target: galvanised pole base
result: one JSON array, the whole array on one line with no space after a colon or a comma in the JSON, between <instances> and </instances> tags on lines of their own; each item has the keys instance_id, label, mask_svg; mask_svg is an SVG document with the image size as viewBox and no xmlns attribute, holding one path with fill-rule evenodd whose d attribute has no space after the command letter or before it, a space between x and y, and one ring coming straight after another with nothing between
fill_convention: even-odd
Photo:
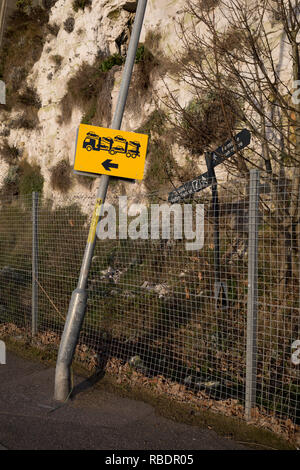
<instances>
[{"instance_id":1,"label":"galvanised pole base","mask_svg":"<svg viewBox=\"0 0 300 470\"><path fill-rule=\"evenodd\" d=\"M63 333L58 355L55 377L55 388L54 399L58 401L66 401L72 391L71 370L71 366L84 317L87 300L87 291L84 289L78 289L78 288L73 291L69 307L68 314Z\"/></svg>"}]
</instances>

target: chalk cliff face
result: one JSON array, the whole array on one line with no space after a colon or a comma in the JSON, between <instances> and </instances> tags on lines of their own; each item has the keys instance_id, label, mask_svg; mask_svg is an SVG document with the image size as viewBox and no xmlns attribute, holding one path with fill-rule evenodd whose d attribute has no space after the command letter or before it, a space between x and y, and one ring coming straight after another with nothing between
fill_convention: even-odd
<instances>
[{"instance_id":1,"label":"chalk cliff face","mask_svg":"<svg viewBox=\"0 0 300 470\"><path fill-rule=\"evenodd\" d=\"M50 184L50 168L62 159L67 159L73 165L76 130L82 118L83 110L77 107L73 108L70 122L61 123L61 101L67 90L68 81L84 63L93 64L100 53L111 55L120 52L116 39L126 34L129 20L133 20L136 6L136 1L114 0L93 0L92 7L75 12L72 6L74 0L58 0L50 10L49 25L58 25L59 29L57 36L49 33L46 38L40 58L34 65L26 80L28 85L35 88L40 99L41 106L38 112L38 125L33 129L11 129L8 139L9 145L16 145L21 148L28 161L39 163L44 180L44 196L57 197ZM165 2L158 0L149 0L141 39L142 43L149 32L160 34L159 49L164 51L164 55L171 57L180 47L176 26L176 22L180 16L185 3L184 0L176 0ZM152 83L152 92L141 108L127 108L121 129L132 131L138 129L156 107L155 102L166 94L165 85L160 77L156 77ZM97 185L96 180L91 189L86 188L75 181L68 194L69 196L80 193L94 195ZM190 93L179 85L165 77L172 89L177 91L183 104L190 100ZM112 94L112 114L116 104L122 71L115 72ZM68 18L75 18L74 27L72 32L65 31L64 24ZM2 161L0 165L0 185L7 173L7 164ZM143 184L139 183L129 189L137 192L145 190ZM62 57L58 68L53 61L53 56ZM182 151L175 146L175 157L180 160ZM12 110L8 118L13 119L17 111Z\"/></svg>"},{"instance_id":2,"label":"chalk cliff face","mask_svg":"<svg viewBox=\"0 0 300 470\"><path fill-rule=\"evenodd\" d=\"M47 34L41 54L26 78L27 85L36 89L41 105L38 114L38 123L33 129L11 128L8 136L5 135L6 121L15 119L18 113L14 108L8 113L0 111L0 144L5 138L11 146L15 145L22 150L23 157L30 163L36 162L40 166L44 181L43 193L47 197L61 199L61 194L53 189L50 183L51 168L59 162L66 159L73 166L76 130L82 119L84 113L80 106L73 106L70 121L64 122L61 118L61 101L66 93L69 81L84 64L92 65L100 54L109 55L117 53L124 54L130 35L128 24L133 24L136 1L116 0L93 0L91 8L80 9L75 13L72 0L57 0L50 10L49 25L59 27L58 34ZM164 57L172 59L182 46L178 33L177 21L183 16L184 0L149 0L141 39L143 43L148 33L155 33L159 39L156 46L158 56L163 53ZM166 86L178 95L180 103L184 106L192 99L191 91L167 75L156 74L152 77L151 88L145 99L137 103L136 107L131 105L126 110L122 126L122 130L135 131L143 124L166 95ZM68 192L69 197L76 194L95 195L97 184L96 179L91 188L85 187L75 179ZM115 72L113 86L109 92L112 97L112 115L116 104L122 71L120 66ZM183 165L187 156L187 151L179 147L174 141L173 150L174 159L179 165ZM0 186L3 182L9 169L8 165L0 157ZM130 187L131 194L139 194L146 191L144 184L140 182ZM284 59L282 68L288 70L286 60L287 54L277 49ZM203 161L195 170L195 174L199 174L204 168ZM67 20L71 21L71 28L65 26ZM275 31L274 35L278 38L282 31ZM52 58L59 57L59 64ZM220 25L224 24L225 19L221 19ZM191 21L187 15L185 21ZM104 122L96 122L101 126Z\"/></svg>"}]
</instances>

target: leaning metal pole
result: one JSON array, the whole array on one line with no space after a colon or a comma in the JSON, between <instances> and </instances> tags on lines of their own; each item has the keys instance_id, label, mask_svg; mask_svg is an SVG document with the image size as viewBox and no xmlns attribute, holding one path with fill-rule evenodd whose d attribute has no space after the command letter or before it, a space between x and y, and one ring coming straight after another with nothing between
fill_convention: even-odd
<instances>
[{"instance_id":1,"label":"leaning metal pole","mask_svg":"<svg viewBox=\"0 0 300 470\"><path fill-rule=\"evenodd\" d=\"M57 359L55 378L55 384L54 399L58 401L63 401L67 400L72 390L71 377L71 366L83 321L85 313L88 295L87 290L87 282L92 259L96 242L96 229L100 216L101 208L105 200L109 182L109 176L103 174L100 179L100 183L93 215L78 282L77 287L72 294ZM120 129L124 112L138 45L147 5L147 0L139 0L126 60L116 109L111 127L113 129Z\"/></svg>"},{"instance_id":2,"label":"leaning metal pole","mask_svg":"<svg viewBox=\"0 0 300 470\"><path fill-rule=\"evenodd\" d=\"M4 31L5 21L7 6L7 0L2 0L0 7L0 47L1 47Z\"/></svg>"}]
</instances>

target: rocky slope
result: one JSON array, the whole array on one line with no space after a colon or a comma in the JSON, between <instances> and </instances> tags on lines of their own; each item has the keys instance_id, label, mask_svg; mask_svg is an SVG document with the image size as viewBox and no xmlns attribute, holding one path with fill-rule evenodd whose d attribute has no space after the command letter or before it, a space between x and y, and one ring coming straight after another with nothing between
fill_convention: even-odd
<instances>
[{"instance_id":1,"label":"rocky slope","mask_svg":"<svg viewBox=\"0 0 300 470\"><path fill-rule=\"evenodd\" d=\"M35 30L32 44L38 43L38 52L32 54L29 61L24 57L25 66L30 64L24 78L20 80L24 69L18 49L22 49L24 40L21 35L10 51L16 60L12 64L12 71L6 70L4 77L13 82L19 81L15 88L16 103L0 111L0 147L6 145L7 153L14 152L23 161L27 162L35 168L39 167L43 180L43 191L45 196L60 200L66 196L83 195L95 195L97 179L89 183L72 175L76 129L81 121L108 127L115 108L122 72L121 60L125 57L136 8L136 1L116 0L94 0L84 8L74 8L74 0L42 0L42 4L48 7L49 15L43 27L39 26L44 19L29 26ZM150 125L156 129L151 129L151 137L159 138L159 133L162 123L153 121L153 112L159 108L163 109L168 88L178 96L181 105L186 106L192 99L191 91L175 80L174 70L168 68L182 45L179 35L178 21L183 18L187 24L192 19L187 15L183 16L184 0L165 1L149 0L141 40L150 52L151 58L147 69L145 65L136 65L133 84L122 126L123 130L134 131L140 129L148 133ZM184 169L189 152L176 144L171 135L168 135L168 149L156 144L157 155L148 155L146 170L152 176L145 182L132 185L114 184L110 192L114 194L129 191L132 196L163 188L164 180L159 173L160 160L170 151L175 165ZM7 184L7 177L12 182L19 169L4 157L2 152L0 163L0 186ZM90 78L99 68L104 66L106 74L100 89L99 81ZM279 63L283 70L288 70L286 59L280 64L280 58L288 57L278 45ZM193 174L199 174L204 168L203 161L193 165ZM274 31L274 40L278 41L281 31ZM29 113L34 114L33 122L27 123ZM19 103L31 107L22 110ZM221 167L218 171L224 177L224 171ZM220 28L225 19L221 17ZM90 92L89 88L96 88Z\"/></svg>"},{"instance_id":2,"label":"rocky slope","mask_svg":"<svg viewBox=\"0 0 300 470\"><path fill-rule=\"evenodd\" d=\"M83 67L94 64L99 56L125 55L137 2L118 0L93 0L91 7L74 11L73 0L58 0L50 10L49 19L50 28L59 28L57 35L49 33L45 36L42 51L39 58L34 64L23 85L35 89L40 101L37 124L32 129L15 128L9 124L19 117L20 111L14 107L8 111L2 111L0 129L2 143L5 139L11 147L16 146L22 153L22 158L27 160L30 164L39 164L44 180L43 195L60 198L61 192L54 190L51 184L51 170L58 162L67 161L72 166L74 157L74 147L76 130L84 115L84 110L74 104L69 121L62 122L61 101L67 92L69 80ZM185 2L181 0L170 1L163 9L159 0L150 0L148 6L141 40L142 44L147 36L156 35L155 54L164 61L180 48L176 27L176 22L180 16ZM151 89L139 100L129 102L123 121L122 129L132 131L140 127L157 107L157 102L166 95L165 80L172 89L177 91L183 104L190 100L190 93L164 74L157 73L151 76ZM68 196L79 194L94 195L97 184L95 179L91 188L87 185L81 184L74 178L68 192ZM111 115L116 104L122 71L122 67L114 67L114 79L111 91L112 106ZM1 159L0 166L0 185L4 182L9 168L8 164ZM184 161L184 151L174 144L175 159ZM133 187L136 193L147 191L143 184L139 183ZM98 126L110 123L97 122Z\"/></svg>"}]
</instances>

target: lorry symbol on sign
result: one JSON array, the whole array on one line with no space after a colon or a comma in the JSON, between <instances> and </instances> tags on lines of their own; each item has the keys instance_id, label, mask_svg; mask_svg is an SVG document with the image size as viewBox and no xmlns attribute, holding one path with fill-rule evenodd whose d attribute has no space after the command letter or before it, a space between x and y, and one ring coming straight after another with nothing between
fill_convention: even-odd
<instances>
[{"instance_id":1,"label":"lorry symbol on sign","mask_svg":"<svg viewBox=\"0 0 300 470\"><path fill-rule=\"evenodd\" d=\"M120 178L133 179L143 179L146 155L147 153L148 139L147 135L115 129L110 129L92 125L80 124L77 135L74 167L74 171L80 174L82 173L91 175L104 174Z\"/></svg>"},{"instance_id":2,"label":"lorry symbol on sign","mask_svg":"<svg viewBox=\"0 0 300 470\"><path fill-rule=\"evenodd\" d=\"M100 136L92 132L88 132L83 142L83 148L89 151L107 151L110 155L121 154L125 154L129 158L135 158L140 156L140 150L141 144L136 141L128 141L121 136L116 136L113 138Z\"/></svg>"}]
</instances>

